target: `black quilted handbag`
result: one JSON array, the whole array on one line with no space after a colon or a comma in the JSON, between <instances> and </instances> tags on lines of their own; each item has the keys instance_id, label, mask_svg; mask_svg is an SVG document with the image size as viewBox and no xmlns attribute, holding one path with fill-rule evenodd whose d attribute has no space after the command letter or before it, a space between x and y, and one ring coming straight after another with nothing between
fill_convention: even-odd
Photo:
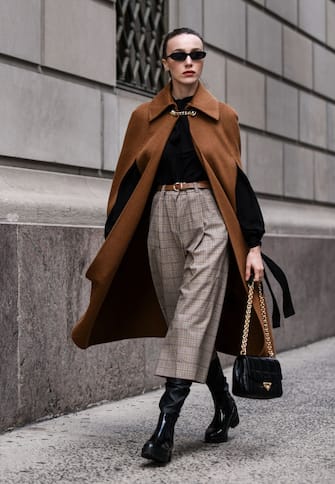
<instances>
[{"instance_id":1,"label":"black quilted handbag","mask_svg":"<svg viewBox=\"0 0 335 484\"><path fill-rule=\"evenodd\" d=\"M269 356L265 357L250 356L246 354L253 297L254 293L254 282L252 281L249 285L248 299L240 354L234 362L232 384L232 391L234 395L246 398L263 399L267 399L276 398L282 396L282 375L279 361L275 358L268 327L262 284L258 283L260 303L266 343Z\"/></svg>"}]
</instances>

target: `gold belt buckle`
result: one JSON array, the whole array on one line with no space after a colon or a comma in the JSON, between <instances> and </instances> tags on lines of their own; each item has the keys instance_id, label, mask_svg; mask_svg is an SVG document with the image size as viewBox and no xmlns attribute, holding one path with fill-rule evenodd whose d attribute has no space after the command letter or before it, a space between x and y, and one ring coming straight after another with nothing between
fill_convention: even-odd
<instances>
[{"instance_id":1,"label":"gold belt buckle","mask_svg":"<svg viewBox=\"0 0 335 484\"><path fill-rule=\"evenodd\" d=\"M182 190L183 186L183 182L177 182L173 184L173 190L177 192L181 190Z\"/></svg>"}]
</instances>

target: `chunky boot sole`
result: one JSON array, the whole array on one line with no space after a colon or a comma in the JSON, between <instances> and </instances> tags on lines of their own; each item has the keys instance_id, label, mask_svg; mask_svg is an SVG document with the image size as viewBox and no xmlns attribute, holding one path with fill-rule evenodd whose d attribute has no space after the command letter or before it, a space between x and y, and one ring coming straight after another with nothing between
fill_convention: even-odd
<instances>
[{"instance_id":1,"label":"chunky boot sole","mask_svg":"<svg viewBox=\"0 0 335 484\"><path fill-rule=\"evenodd\" d=\"M230 416L225 429L223 428L219 428L215 431L214 429L211 433L206 432L205 437L205 442L208 443L220 443L227 442L228 438L228 432L229 428L235 428L239 423L239 416L236 408L235 408Z\"/></svg>"},{"instance_id":2,"label":"chunky boot sole","mask_svg":"<svg viewBox=\"0 0 335 484\"><path fill-rule=\"evenodd\" d=\"M141 455L144 458L160 463L167 463L171 461L172 450L162 449L163 448L157 446L153 443L152 442L148 442L143 446L142 450Z\"/></svg>"}]
</instances>

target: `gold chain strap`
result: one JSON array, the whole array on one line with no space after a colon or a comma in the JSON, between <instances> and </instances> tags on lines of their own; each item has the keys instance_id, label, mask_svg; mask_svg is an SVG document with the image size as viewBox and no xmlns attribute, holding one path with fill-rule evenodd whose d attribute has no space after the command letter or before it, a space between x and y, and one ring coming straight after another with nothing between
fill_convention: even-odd
<instances>
[{"instance_id":1,"label":"gold chain strap","mask_svg":"<svg viewBox=\"0 0 335 484\"><path fill-rule=\"evenodd\" d=\"M265 340L267 348L268 354L270 357L274 357L274 353L272 344L269 331L267 316L266 311L265 302L262 283L258 283L259 294L260 306L263 322L265 336Z\"/></svg>"},{"instance_id":2,"label":"gold chain strap","mask_svg":"<svg viewBox=\"0 0 335 484\"><path fill-rule=\"evenodd\" d=\"M251 318L251 314L254 292L254 280L249 284L249 287L245 317L242 338L241 348L240 355L246 355L250 323ZM260 307L262 316L265 338L268 354L270 357L274 357L274 353L269 331L264 297L262 283L258 283L258 290L260 303Z\"/></svg>"},{"instance_id":3,"label":"gold chain strap","mask_svg":"<svg viewBox=\"0 0 335 484\"><path fill-rule=\"evenodd\" d=\"M248 340L249 329L251 316L251 312L253 299L254 291L254 281L252 281L249 285L248 283L249 288L247 301L247 305L245 315L244 325L242 337L241 349L240 354L242 355L246 355L247 344Z\"/></svg>"}]
</instances>

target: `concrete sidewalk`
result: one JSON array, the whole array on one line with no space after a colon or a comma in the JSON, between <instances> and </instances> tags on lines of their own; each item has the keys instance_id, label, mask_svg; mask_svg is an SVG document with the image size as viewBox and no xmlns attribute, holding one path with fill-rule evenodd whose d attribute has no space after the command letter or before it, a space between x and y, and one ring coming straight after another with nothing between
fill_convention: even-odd
<instances>
[{"instance_id":1,"label":"concrete sidewalk","mask_svg":"<svg viewBox=\"0 0 335 484\"><path fill-rule=\"evenodd\" d=\"M0 435L0 484L18 483L22 484L81 483L99 484L108 483L219 483L242 484L262 483L287 484L297 483L334 484L335 478L335 337L302 348L279 354L284 376L284 396L280 399L269 401L260 401L237 399L241 424L230 432L229 442L221 444L204 444L203 439L204 431L212 416L212 403L205 385L194 384L176 428L175 449L172 462L162 468L140 457L141 446L150 435L155 426L158 413L157 406L162 390L117 402L105 404L84 411L31 425ZM231 374L230 367L225 373Z\"/></svg>"}]
</instances>

